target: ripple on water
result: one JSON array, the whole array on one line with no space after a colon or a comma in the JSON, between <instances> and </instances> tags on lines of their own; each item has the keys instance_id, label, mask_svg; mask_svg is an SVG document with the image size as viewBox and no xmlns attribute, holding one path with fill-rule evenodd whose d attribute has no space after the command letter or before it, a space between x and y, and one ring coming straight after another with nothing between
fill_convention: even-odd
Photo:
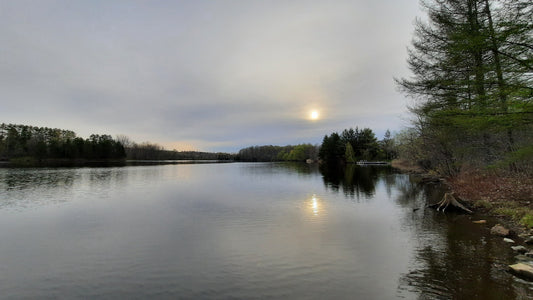
<instances>
[{"instance_id":1,"label":"ripple on water","mask_svg":"<svg viewBox=\"0 0 533 300\"><path fill-rule=\"evenodd\" d=\"M349 167L337 174L323 173L307 165L286 167L282 164L228 164L224 165L181 165L148 167L0 170L0 290L2 297L21 298L144 298L233 299L388 299L397 297L443 299L524 299L531 289L501 269L512 255L507 246L472 226L470 220L458 215L413 208L423 207L436 192L413 182L407 175L391 173L385 169ZM13 213L13 209L28 213Z\"/></svg>"}]
</instances>

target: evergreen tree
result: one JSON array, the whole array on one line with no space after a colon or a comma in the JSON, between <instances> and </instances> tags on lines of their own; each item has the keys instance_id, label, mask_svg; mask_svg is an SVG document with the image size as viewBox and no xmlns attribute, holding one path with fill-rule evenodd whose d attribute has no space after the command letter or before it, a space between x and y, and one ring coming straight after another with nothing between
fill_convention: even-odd
<instances>
[{"instance_id":1,"label":"evergreen tree","mask_svg":"<svg viewBox=\"0 0 533 300\"><path fill-rule=\"evenodd\" d=\"M533 56L532 37L532 1L460 0L425 1L425 7L428 13L428 23L417 21L413 43L407 60L414 77L396 80L403 91L419 101L412 109L416 116L416 128L423 141L422 156L430 159L439 171L453 175L466 163L481 165L486 165L500 161L517 149L530 145L532 141L531 132L533 120L532 60Z\"/></svg>"},{"instance_id":2,"label":"evergreen tree","mask_svg":"<svg viewBox=\"0 0 533 300\"><path fill-rule=\"evenodd\" d=\"M346 145L342 142L338 133L334 132L329 136L326 135L323 140L321 147L319 151L319 158L327 163L334 163L342 161L344 157L345 152L344 145Z\"/></svg>"},{"instance_id":3,"label":"evergreen tree","mask_svg":"<svg viewBox=\"0 0 533 300\"><path fill-rule=\"evenodd\" d=\"M356 162L354 153L353 148L350 143L347 143L346 146L345 157L345 161L348 163L354 163Z\"/></svg>"},{"instance_id":4,"label":"evergreen tree","mask_svg":"<svg viewBox=\"0 0 533 300\"><path fill-rule=\"evenodd\" d=\"M114 140L108 135L93 135L87 140L77 137L73 131L50 128L36 127L23 125L5 124L0 124L0 159L4 160L22 157L32 157L39 160L48 158L61 159L120 159L125 157L125 153L124 148L120 142Z\"/></svg>"}]
</instances>

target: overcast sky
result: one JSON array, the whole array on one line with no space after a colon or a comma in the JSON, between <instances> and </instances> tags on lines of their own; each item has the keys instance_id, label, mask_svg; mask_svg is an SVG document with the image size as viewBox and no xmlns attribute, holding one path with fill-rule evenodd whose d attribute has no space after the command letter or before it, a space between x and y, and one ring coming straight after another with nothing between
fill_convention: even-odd
<instances>
[{"instance_id":1,"label":"overcast sky","mask_svg":"<svg viewBox=\"0 0 533 300\"><path fill-rule=\"evenodd\" d=\"M422 15L417 0L278 0L146 1L0 0L0 122L71 129L84 138L93 133L128 136L136 142L151 141L171 149L234 152L249 145L319 143L325 134L351 127L370 127L380 138L386 129L398 130L405 125L407 99L396 90L393 77L407 76L406 49L412 37L414 18ZM318 120L309 119L313 109L319 112Z\"/></svg>"}]
</instances>

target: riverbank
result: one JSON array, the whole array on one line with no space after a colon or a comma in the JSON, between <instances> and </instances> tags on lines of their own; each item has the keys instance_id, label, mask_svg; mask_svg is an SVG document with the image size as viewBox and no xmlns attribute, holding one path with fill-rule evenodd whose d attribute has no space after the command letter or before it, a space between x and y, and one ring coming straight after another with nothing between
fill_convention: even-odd
<instances>
[{"instance_id":1,"label":"riverbank","mask_svg":"<svg viewBox=\"0 0 533 300\"><path fill-rule=\"evenodd\" d=\"M391 161L391 166L404 172L423 174L424 172L422 168L421 167L406 160L395 159Z\"/></svg>"},{"instance_id":2,"label":"riverbank","mask_svg":"<svg viewBox=\"0 0 533 300\"><path fill-rule=\"evenodd\" d=\"M462 199L468 201L477 209L496 217L502 218L511 223L516 229L517 234L533 229L533 178L524 177L512 174L495 174L476 172L464 172L455 177L447 179L447 183L451 187L452 191Z\"/></svg>"},{"instance_id":3,"label":"riverbank","mask_svg":"<svg viewBox=\"0 0 533 300\"><path fill-rule=\"evenodd\" d=\"M472 208L476 217L472 218L472 223L485 224L492 235L503 237L503 242L512 245L510 248L517 254L515 263L508 266L507 270L517 276L533 282L533 252L530 246L533 242L533 178L510 173L500 173L476 170L468 172L463 172L452 178L440 178L451 192ZM408 162L399 160L391 162L392 166L404 172L420 174L425 179L433 179L433 174L427 174L420 168ZM488 219L497 219L497 224L487 221Z\"/></svg>"},{"instance_id":4,"label":"riverbank","mask_svg":"<svg viewBox=\"0 0 533 300\"><path fill-rule=\"evenodd\" d=\"M453 194L465 202L476 211L486 215L496 217L500 219L509 226L517 235L526 233L533 234L533 178L511 174L475 171L463 172L452 178L441 178L445 183ZM405 172L419 174L425 178L434 178L436 175L426 173L423 169L416 165L404 160L393 160L391 164L393 167Z\"/></svg>"}]
</instances>

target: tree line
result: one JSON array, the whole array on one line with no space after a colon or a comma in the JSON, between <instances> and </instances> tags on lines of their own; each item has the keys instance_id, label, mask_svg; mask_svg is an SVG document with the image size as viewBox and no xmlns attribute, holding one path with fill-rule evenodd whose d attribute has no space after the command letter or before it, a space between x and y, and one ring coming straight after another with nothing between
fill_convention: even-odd
<instances>
[{"instance_id":1,"label":"tree line","mask_svg":"<svg viewBox=\"0 0 533 300\"><path fill-rule=\"evenodd\" d=\"M409 78L396 79L397 83L403 92L415 100L415 104L410 108L414 116L413 126L398 135L399 152L402 157L417 162L424 167L445 175L453 176L466 169L484 169L488 166L514 173L533 174L533 1L526 0L427 0L422 3L428 15L427 21L418 20L415 24L415 31L407 62L412 74Z\"/></svg>"},{"instance_id":2,"label":"tree line","mask_svg":"<svg viewBox=\"0 0 533 300\"><path fill-rule=\"evenodd\" d=\"M228 153L218 152L217 153L196 151L185 151L167 150L157 144L145 142L140 144L133 143L135 144L125 148L127 159L136 160L233 160L233 155Z\"/></svg>"},{"instance_id":3,"label":"tree line","mask_svg":"<svg viewBox=\"0 0 533 300\"><path fill-rule=\"evenodd\" d=\"M149 142L138 143L134 142L128 137L124 135L118 135L117 140L121 142L125 147L126 157L129 160L234 160L234 154L219 152L185 151L168 150L158 144Z\"/></svg>"},{"instance_id":4,"label":"tree line","mask_svg":"<svg viewBox=\"0 0 533 300\"><path fill-rule=\"evenodd\" d=\"M247 161L290 161L301 162L309 160L316 161L320 161L327 164L348 163L354 163L360 160L384 160L389 161L397 156L396 146L389 130L387 130L382 140L378 141L373 131L369 128L360 129L357 127L343 130L341 134L334 132L329 135L325 135L323 142L319 145L305 144L281 146L268 145L260 146L252 146L240 150L235 158L236 160Z\"/></svg>"},{"instance_id":5,"label":"tree line","mask_svg":"<svg viewBox=\"0 0 533 300\"><path fill-rule=\"evenodd\" d=\"M40 127L2 123L0 126L0 160L7 160L24 157L31 157L39 160L44 159L123 159L125 156L125 150L122 144L108 135L93 134L87 140L77 136L73 131L54 128Z\"/></svg>"},{"instance_id":6,"label":"tree line","mask_svg":"<svg viewBox=\"0 0 533 300\"><path fill-rule=\"evenodd\" d=\"M318 146L310 144L301 144L297 145L277 146L269 145L248 147L240 150L236 156L236 159L242 161L258 162L281 161L305 161L308 159L315 161L318 159Z\"/></svg>"},{"instance_id":7,"label":"tree line","mask_svg":"<svg viewBox=\"0 0 533 300\"><path fill-rule=\"evenodd\" d=\"M93 134L87 139L77 137L75 131L52 128L13 124L0 124L0 159L5 161L20 158L33 158L37 160L50 159L114 160L118 159L141 160L233 160L234 154L218 152L217 153L194 151L185 151L167 150L158 144L146 142L138 144L123 135L119 135L115 139L105 134Z\"/></svg>"},{"instance_id":8,"label":"tree line","mask_svg":"<svg viewBox=\"0 0 533 300\"><path fill-rule=\"evenodd\" d=\"M371 161L380 160L390 160L396 157L396 153L390 131L387 130L382 140L378 141L373 131L369 128L359 129L357 126L355 129L351 128L343 130L341 134L334 132L329 135L325 135L318 154L319 158L324 162L328 164L341 163L354 163L361 160Z\"/></svg>"}]
</instances>

